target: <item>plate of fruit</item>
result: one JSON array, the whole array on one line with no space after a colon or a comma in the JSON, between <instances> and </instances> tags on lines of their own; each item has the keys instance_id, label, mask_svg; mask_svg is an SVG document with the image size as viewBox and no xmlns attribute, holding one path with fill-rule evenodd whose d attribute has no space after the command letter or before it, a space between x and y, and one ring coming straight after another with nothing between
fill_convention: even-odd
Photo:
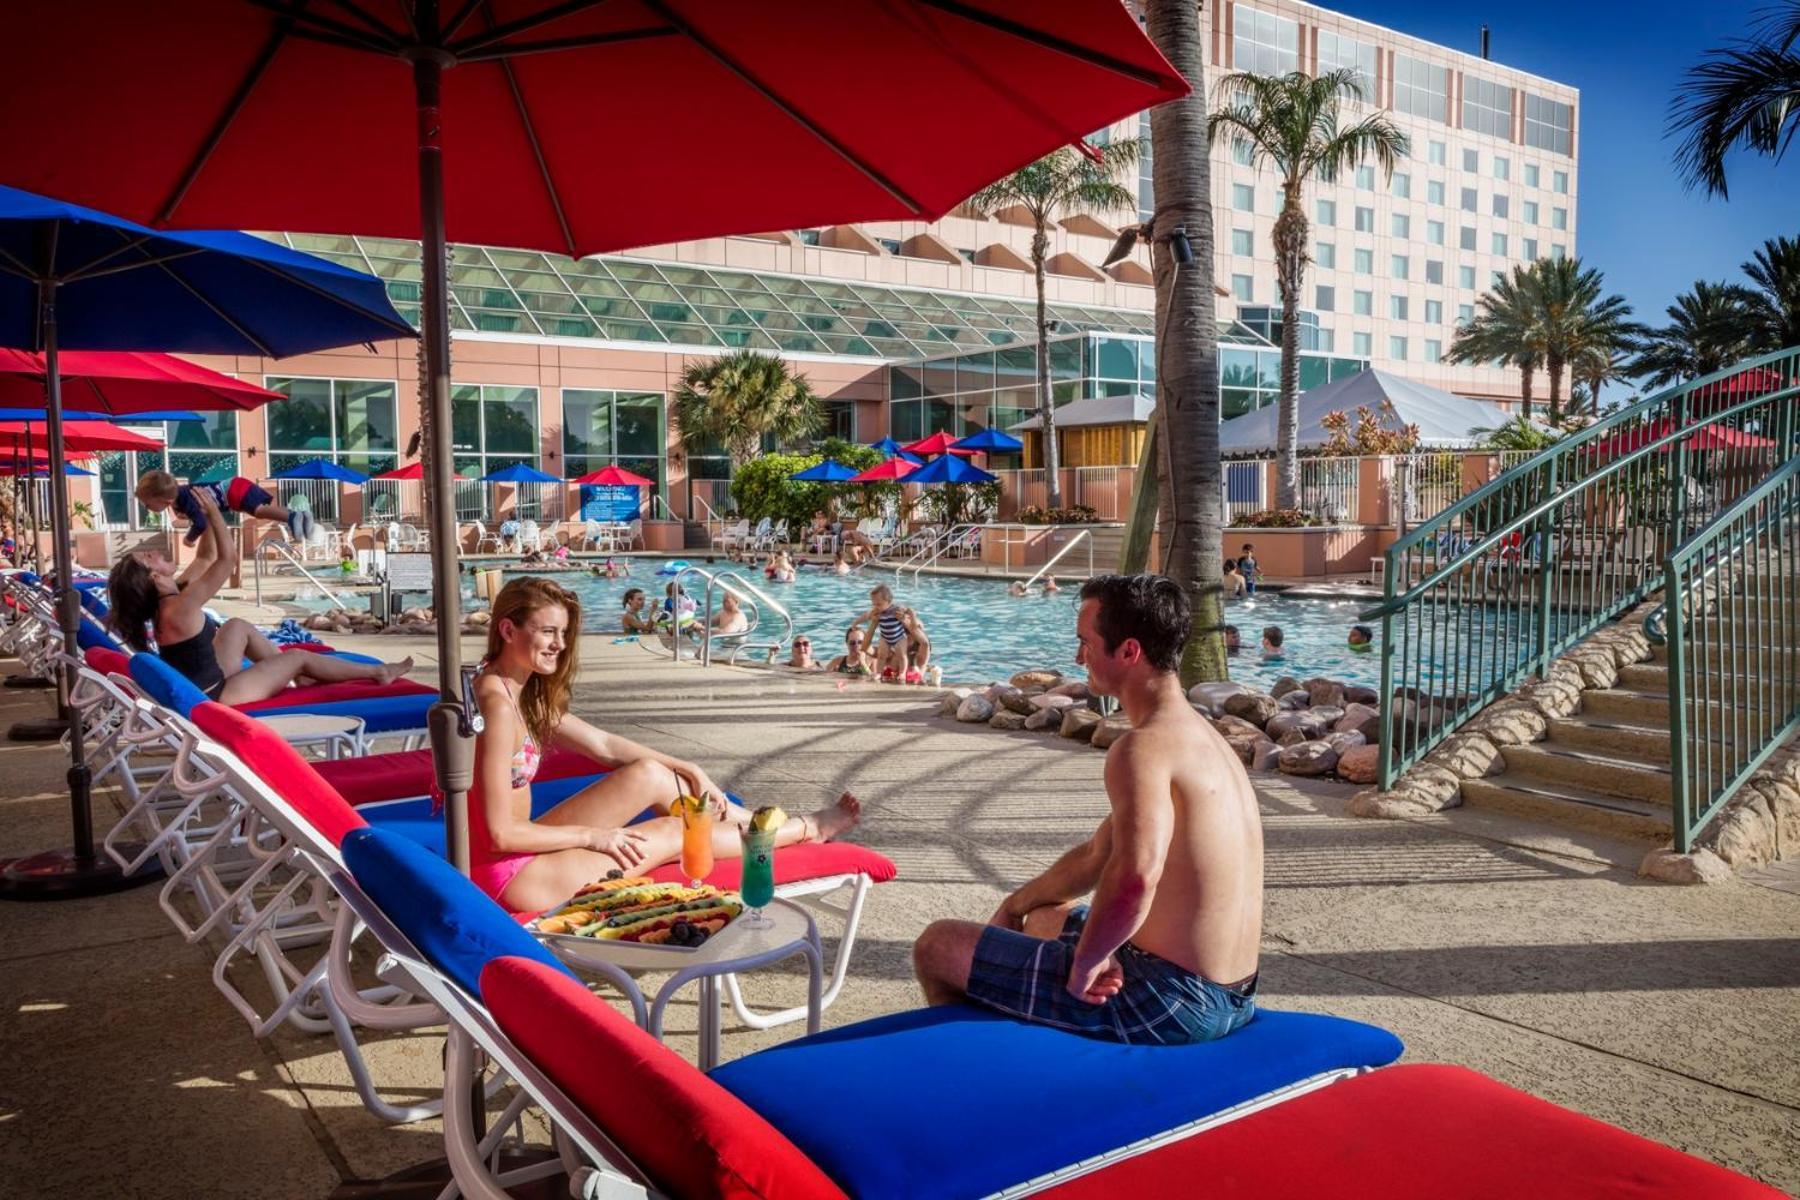
<instances>
[{"instance_id":1,"label":"plate of fruit","mask_svg":"<svg viewBox=\"0 0 1800 1200\"><path fill-rule=\"evenodd\" d=\"M571 900L531 921L526 928L545 937L582 943L615 942L639 946L691 950L704 945L744 910L738 893L724 891L709 885L694 886L610 877L585 886Z\"/></svg>"}]
</instances>

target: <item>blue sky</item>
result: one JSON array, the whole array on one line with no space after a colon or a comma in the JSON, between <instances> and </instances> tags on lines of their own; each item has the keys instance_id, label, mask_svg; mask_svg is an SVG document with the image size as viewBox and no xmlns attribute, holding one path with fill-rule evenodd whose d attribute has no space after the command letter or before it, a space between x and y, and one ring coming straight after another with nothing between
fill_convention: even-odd
<instances>
[{"instance_id":1,"label":"blue sky","mask_svg":"<svg viewBox=\"0 0 1800 1200\"><path fill-rule=\"evenodd\" d=\"M1668 106L1685 70L1711 48L1751 30L1764 0L1712 0L1698 4L1651 0L1636 4L1610 0L1519 0L1485 7L1420 0L1319 0L1338 11L1469 53L1479 53L1479 25L1489 23L1494 61L1577 87L1581 92L1578 251L1586 264L1603 269L1610 289L1625 295L1640 320L1661 324L1665 307L1697 278L1738 277L1738 265L1768 236L1800 234L1800 145L1777 167L1763 159L1738 157L1729 172L1729 202L1684 190L1672 167L1673 142L1664 137Z\"/></svg>"}]
</instances>

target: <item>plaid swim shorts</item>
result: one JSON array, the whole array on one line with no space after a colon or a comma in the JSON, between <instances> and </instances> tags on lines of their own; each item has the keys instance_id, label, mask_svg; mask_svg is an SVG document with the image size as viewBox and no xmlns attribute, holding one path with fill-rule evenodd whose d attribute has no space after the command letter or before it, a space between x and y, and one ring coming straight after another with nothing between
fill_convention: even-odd
<instances>
[{"instance_id":1,"label":"plaid swim shorts","mask_svg":"<svg viewBox=\"0 0 1800 1200\"><path fill-rule=\"evenodd\" d=\"M1127 1044L1191 1044L1221 1038L1246 1024L1255 1013L1255 980L1240 992L1202 977L1128 942L1116 954L1123 977L1123 990L1102 1004L1090 1004L1070 994L1066 986L1078 942L1089 913L1083 905L1071 911L1057 940L1043 940L997 926L985 929L976 947L966 994L973 1001L1020 1019Z\"/></svg>"}]
</instances>

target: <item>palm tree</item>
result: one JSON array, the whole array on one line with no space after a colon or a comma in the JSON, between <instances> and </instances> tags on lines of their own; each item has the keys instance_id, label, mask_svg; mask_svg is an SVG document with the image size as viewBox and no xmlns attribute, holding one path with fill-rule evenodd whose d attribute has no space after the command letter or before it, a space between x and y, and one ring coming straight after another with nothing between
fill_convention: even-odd
<instances>
[{"instance_id":1,"label":"palm tree","mask_svg":"<svg viewBox=\"0 0 1800 1200\"><path fill-rule=\"evenodd\" d=\"M1758 34L1712 51L1688 72L1671 105L1670 134L1683 134L1675 162L1690 187L1701 186L1707 194L1728 198L1725 160L1736 150L1750 151L1778 162L1800 129L1800 0L1785 0L1769 12Z\"/></svg>"},{"instance_id":2,"label":"palm tree","mask_svg":"<svg viewBox=\"0 0 1800 1200\"><path fill-rule=\"evenodd\" d=\"M1580 259L1542 259L1531 265L1532 297L1538 316L1543 349L1543 364L1550 383L1549 416L1552 423L1561 420L1562 386L1566 371L1590 356L1610 356L1613 351L1629 346L1640 330L1629 319L1632 309L1620 295L1603 295L1604 278L1599 270L1582 266Z\"/></svg>"},{"instance_id":3,"label":"palm tree","mask_svg":"<svg viewBox=\"0 0 1800 1200\"><path fill-rule=\"evenodd\" d=\"M806 377L791 372L782 358L746 348L692 364L685 370L674 395L675 420L684 440L712 439L726 447L733 473L759 455L766 435L786 442L811 436L824 424L824 412Z\"/></svg>"},{"instance_id":4,"label":"palm tree","mask_svg":"<svg viewBox=\"0 0 1800 1200\"><path fill-rule=\"evenodd\" d=\"M1545 358L1534 293L1534 282L1530 266L1516 265L1510 276L1503 277L1478 298L1475 315L1459 327L1444 357L1446 362L1475 364L1498 363L1520 368L1523 415L1528 421L1533 415L1534 379Z\"/></svg>"},{"instance_id":5,"label":"palm tree","mask_svg":"<svg viewBox=\"0 0 1800 1200\"><path fill-rule=\"evenodd\" d=\"M1752 305L1758 330L1757 349L1769 351L1800 345L1800 238L1777 237L1767 240L1741 268L1756 287Z\"/></svg>"},{"instance_id":6,"label":"palm tree","mask_svg":"<svg viewBox=\"0 0 1800 1200\"><path fill-rule=\"evenodd\" d=\"M1609 348L1596 345L1586 349L1571 363L1570 371L1573 384L1569 409L1571 413L1586 410L1597 417L1600 411L1599 399L1601 391L1606 384L1623 380L1629 377L1627 349L1617 346Z\"/></svg>"},{"instance_id":7,"label":"palm tree","mask_svg":"<svg viewBox=\"0 0 1800 1200\"><path fill-rule=\"evenodd\" d=\"M1060 216L1078 213L1099 213L1136 208L1136 194L1119 182L1120 176L1137 165L1140 149L1137 139L1102 144L1080 142L1080 148L1065 146L978 191L968 203L983 216L1005 208L1021 207L1030 215L1034 230L1030 253L1036 286L1037 387L1049 505L1052 509L1062 504L1054 410L1049 380L1049 329L1046 300L1046 266L1050 246L1049 227Z\"/></svg>"},{"instance_id":8,"label":"palm tree","mask_svg":"<svg viewBox=\"0 0 1800 1200\"><path fill-rule=\"evenodd\" d=\"M1151 110L1155 208L1150 238L1159 314L1156 330L1157 403L1150 432L1159 499L1163 572L1180 583L1190 599L1192 622L1179 669L1184 686L1229 678L1223 634L1223 493L1219 446L1220 389L1214 279L1214 239L1202 37L1193 0L1151 0L1146 6L1146 32L1171 65L1194 86L1191 95ZM1178 263L1168 238L1178 228L1186 231L1194 258L1191 264ZM1149 469L1140 469L1140 488L1149 488Z\"/></svg>"},{"instance_id":9,"label":"palm tree","mask_svg":"<svg viewBox=\"0 0 1800 1200\"><path fill-rule=\"evenodd\" d=\"M1669 324L1647 330L1635 342L1636 355L1627 368L1631 375L1646 377L1644 387L1655 388L1717 372L1751 352L1756 340L1755 297L1749 290L1738 285L1697 281L1689 292L1683 293L1666 311Z\"/></svg>"},{"instance_id":10,"label":"palm tree","mask_svg":"<svg viewBox=\"0 0 1800 1200\"><path fill-rule=\"evenodd\" d=\"M1248 146L1253 166L1271 165L1279 178L1283 200L1272 234L1283 310L1277 446L1278 469L1277 507L1297 507L1298 479L1297 417L1299 312L1308 256L1309 228L1301 193L1308 177L1331 180L1373 158L1387 177L1408 146L1408 138L1386 115L1377 112L1343 129L1338 123L1341 98L1364 98L1355 71L1341 69L1314 78L1298 72L1276 77L1244 72L1227 75L1220 84L1221 105L1209 124L1211 141L1227 138Z\"/></svg>"}]
</instances>

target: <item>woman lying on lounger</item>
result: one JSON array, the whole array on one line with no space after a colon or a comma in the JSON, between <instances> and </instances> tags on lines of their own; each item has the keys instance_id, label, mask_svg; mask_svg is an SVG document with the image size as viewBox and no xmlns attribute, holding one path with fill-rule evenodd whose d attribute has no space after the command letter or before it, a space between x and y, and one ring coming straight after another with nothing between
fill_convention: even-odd
<instances>
[{"instance_id":1,"label":"woman lying on lounger","mask_svg":"<svg viewBox=\"0 0 1800 1200\"><path fill-rule=\"evenodd\" d=\"M572 630L580 629L580 605L575 595L546 578L522 577L509 582L494 600L487 653L474 692L485 724L476 744L475 787L470 799L471 878L513 912L543 909L568 898L581 886L616 870L635 877L680 857L681 823L668 811L679 794L699 795L712 805L720 820L713 839L716 858L740 856L739 831L751 814L729 800L701 767L596 728L568 711L578 654ZM530 787L540 760L555 746L615 765L610 773L537 818L531 815ZM790 818L779 830L778 845L829 840L847 832L860 818L860 801L846 792L836 803L806 816ZM627 824L648 808L660 814L651 820Z\"/></svg>"},{"instance_id":2,"label":"woman lying on lounger","mask_svg":"<svg viewBox=\"0 0 1800 1200\"><path fill-rule=\"evenodd\" d=\"M197 560L178 575L175 565L159 551L134 551L118 563L109 575L110 622L120 637L136 651L154 650L209 698L232 706L268 699L292 684L331 683L366 679L385 684L403 676L413 667L411 657L397 664L365 663L304 651L282 652L249 622L237 617L220 624L204 612L204 607L228 580L238 559L233 532L226 526L210 488L194 488L192 495L207 516Z\"/></svg>"}]
</instances>

